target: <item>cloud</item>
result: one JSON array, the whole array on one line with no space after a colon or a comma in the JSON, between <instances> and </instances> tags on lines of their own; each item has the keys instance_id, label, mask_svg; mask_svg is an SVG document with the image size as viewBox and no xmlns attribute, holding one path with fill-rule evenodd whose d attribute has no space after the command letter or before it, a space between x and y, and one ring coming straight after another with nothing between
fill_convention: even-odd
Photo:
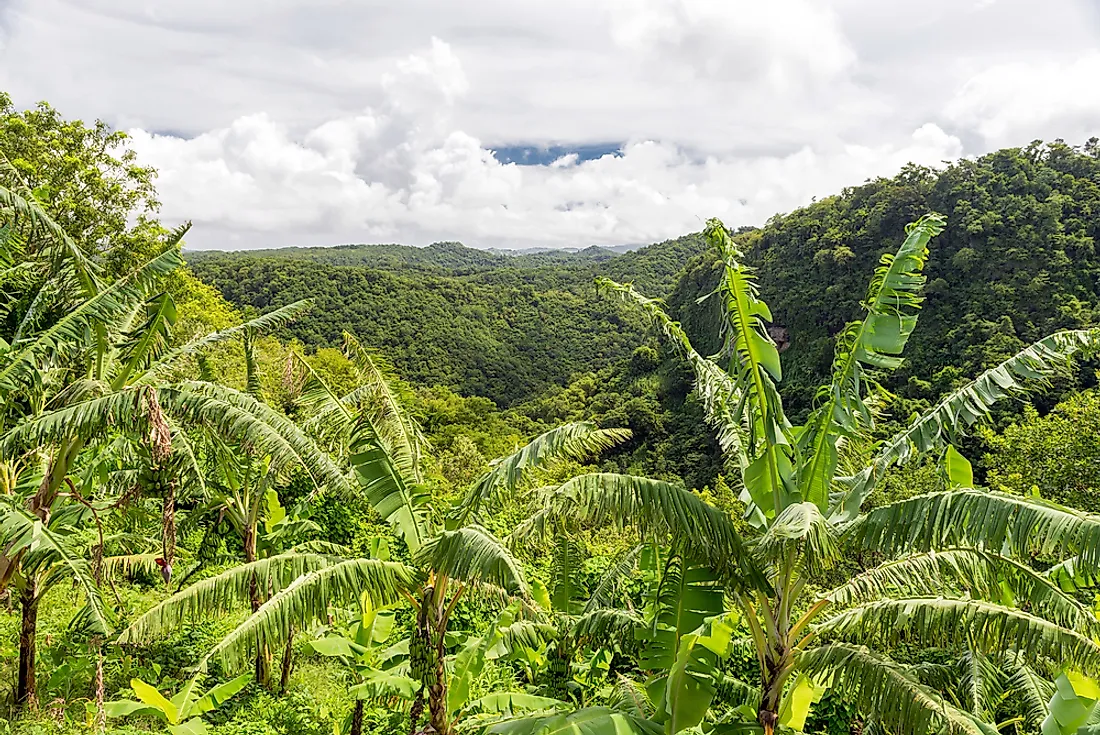
<instances>
[{"instance_id":1,"label":"cloud","mask_svg":"<svg viewBox=\"0 0 1100 735\"><path fill-rule=\"evenodd\" d=\"M1100 134L1100 52L1095 52L1081 57L1047 61L1040 63L1015 62L996 65L977 74L961 87L946 109L946 116L951 122L979 133L989 147L1018 145L1049 135L1051 130L1058 130L1058 135L1072 142L1081 142L1088 136Z\"/></svg>"},{"instance_id":2,"label":"cloud","mask_svg":"<svg viewBox=\"0 0 1100 735\"><path fill-rule=\"evenodd\" d=\"M193 218L198 225L192 245L221 245L227 238L239 246L329 243L337 241L382 239L421 243L454 238L476 246L571 245L641 243L698 229L705 217L723 216L733 224L752 223L871 176L892 173L909 161L933 164L962 154L961 143L934 125L924 125L900 145L873 147L853 145L805 146L785 156L701 156L673 143L642 139L627 142L619 153L581 162L569 155L545 166L502 164L479 138L451 127L451 112L467 91L464 74L448 44L435 39L427 52L400 60L383 84L392 92L383 105L350 117L330 120L299 137L265 114L239 118L229 126L189 139L132 130L133 144L141 159L162 170L159 186L167 219Z\"/></svg>"},{"instance_id":3,"label":"cloud","mask_svg":"<svg viewBox=\"0 0 1100 735\"><path fill-rule=\"evenodd\" d=\"M20 105L47 98L69 117L100 118L130 131L140 158L160 169L159 188L167 220L194 219L190 244L205 247L246 247L387 240L421 244L441 239L505 246L645 242L694 230L709 216L721 215L734 224L754 224L874 175L891 175L910 161L929 164L1043 137L1081 142L1097 130L1096 78L1100 15L1091 0L1049 0L1037 14L1032 0L885 2L875 0L565 0L527 2L415 0L351 3L341 0L0 0L5 8L0 83ZM528 147L567 152L556 163L502 164L492 150L521 151ZM595 150L620 150L588 161Z\"/></svg>"}]
</instances>

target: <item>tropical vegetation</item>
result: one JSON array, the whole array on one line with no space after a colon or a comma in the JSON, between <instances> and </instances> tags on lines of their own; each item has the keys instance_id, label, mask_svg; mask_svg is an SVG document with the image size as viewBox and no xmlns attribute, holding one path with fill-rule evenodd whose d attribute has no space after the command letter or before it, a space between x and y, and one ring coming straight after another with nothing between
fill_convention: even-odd
<instances>
[{"instance_id":1,"label":"tropical vegetation","mask_svg":"<svg viewBox=\"0 0 1100 735\"><path fill-rule=\"evenodd\" d=\"M1033 145L934 170L910 168L748 230L732 231L715 219L702 232L633 252L485 253L451 243L420 250L393 245L189 257L182 249L189 229L158 222L154 172L133 159L122 133L65 119L48 105L21 112L0 96L0 645L7 688L0 711L7 732L514 734L928 733L1082 735L1100 730L1100 627L1094 590L1100 577L1097 445L1100 409L1089 368L1098 339L1092 269L1098 146Z\"/></svg>"}]
</instances>

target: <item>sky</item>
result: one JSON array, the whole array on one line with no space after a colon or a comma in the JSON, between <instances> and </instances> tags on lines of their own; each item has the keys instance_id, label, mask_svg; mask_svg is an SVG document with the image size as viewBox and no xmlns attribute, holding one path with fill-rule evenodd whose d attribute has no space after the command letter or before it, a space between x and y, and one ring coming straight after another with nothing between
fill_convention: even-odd
<instances>
[{"instance_id":1,"label":"sky","mask_svg":"<svg viewBox=\"0 0 1100 735\"><path fill-rule=\"evenodd\" d=\"M171 224L192 220L189 247L230 249L371 242L427 243L453 239L475 247L576 247L648 243L699 230L708 217L719 216L730 226L753 225L876 176L894 175L909 161L930 166L1040 139L1082 143L1100 130L1100 5L1093 0L338 0L0 0L0 86L22 107L46 99L68 117L98 118L129 132L140 162L157 167L162 219Z\"/></svg>"}]
</instances>

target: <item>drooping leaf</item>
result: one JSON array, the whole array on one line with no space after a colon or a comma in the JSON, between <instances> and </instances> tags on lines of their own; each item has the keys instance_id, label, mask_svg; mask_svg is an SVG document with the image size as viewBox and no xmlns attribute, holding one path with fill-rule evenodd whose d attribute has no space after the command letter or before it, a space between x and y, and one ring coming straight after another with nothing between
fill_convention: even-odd
<instances>
[{"instance_id":1,"label":"drooping leaf","mask_svg":"<svg viewBox=\"0 0 1100 735\"><path fill-rule=\"evenodd\" d=\"M610 709L601 707L591 707L571 712L512 719L493 726L487 732L491 735L661 735L664 729L658 724Z\"/></svg>"},{"instance_id":2,"label":"drooping leaf","mask_svg":"<svg viewBox=\"0 0 1100 735\"><path fill-rule=\"evenodd\" d=\"M620 284L607 278L597 278L598 286L618 295L625 301L636 303L656 324L667 340L690 365L695 375L694 389L702 402L706 420L716 432L717 440L727 460L739 469L743 469L751 462L748 454L749 438L738 416L738 407L741 402L740 390L729 375L712 360L705 358L695 350L680 324L669 317L658 300L645 297L630 284Z\"/></svg>"},{"instance_id":3,"label":"drooping leaf","mask_svg":"<svg viewBox=\"0 0 1100 735\"><path fill-rule=\"evenodd\" d=\"M554 462L568 459L580 460L593 456L622 442L631 437L628 429L602 429L589 421L562 425L542 434L514 453L494 462L491 468L477 479L467 494L459 510L459 518L463 521L476 516L483 504L514 490L526 473Z\"/></svg>"},{"instance_id":4,"label":"drooping leaf","mask_svg":"<svg viewBox=\"0 0 1100 735\"><path fill-rule=\"evenodd\" d=\"M1068 361L1076 352L1100 342L1100 330L1072 330L1058 332L1042 339L982 374L974 380L948 395L884 444L869 466L854 476L843 479L843 489L833 497L830 516L837 522L851 521L857 516L861 505L890 467L903 463L913 456L936 451L958 438L966 429L987 416L994 405L1005 398L1022 396L1038 387L1046 385L1050 378L1067 365Z\"/></svg>"},{"instance_id":5,"label":"drooping leaf","mask_svg":"<svg viewBox=\"0 0 1100 735\"><path fill-rule=\"evenodd\" d=\"M896 663L863 647L837 643L809 649L799 655L798 662L801 671L819 681L829 681L832 689L849 698L861 712L870 713L897 735L924 735L931 732L943 732L952 735L997 735L996 729L979 721L945 701L937 694L923 685Z\"/></svg>"},{"instance_id":6,"label":"drooping leaf","mask_svg":"<svg viewBox=\"0 0 1100 735\"><path fill-rule=\"evenodd\" d=\"M420 550L415 558L416 564L452 579L475 585L488 585L511 595L529 597L530 593L521 564L504 545L487 530L479 526L468 526L452 531L442 532L429 539Z\"/></svg>"},{"instance_id":7,"label":"drooping leaf","mask_svg":"<svg viewBox=\"0 0 1100 735\"><path fill-rule=\"evenodd\" d=\"M706 563L718 571L733 585L746 585L762 589L771 589L767 579L758 567L731 519L727 514L708 504L696 494L676 485L653 479L606 473L593 473L571 478L546 497L542 508L513 532L512 538L516 543L532 537L543 537L563 522L622 528L634 528L650 539L672 542L691 559Z\"/></svg>"}]
</instances>

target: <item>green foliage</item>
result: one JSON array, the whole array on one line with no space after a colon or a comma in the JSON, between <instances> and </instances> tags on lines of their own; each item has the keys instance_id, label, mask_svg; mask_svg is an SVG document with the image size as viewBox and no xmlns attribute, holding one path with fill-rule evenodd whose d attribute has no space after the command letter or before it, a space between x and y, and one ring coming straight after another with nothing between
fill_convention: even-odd
<instances>
[{"instance_id":1,"label":"green foliage","mask_svg":"<svg viewBox=\"0 0 1100 735\"><path fill-rule=\"evenodd\" d=\"M566 260L542 266L536 256L495 256L459 246L420 248L393 246L365 247L353 254L347 249L325 249L320 251L189 255L196 272L238 307L265 310L303 298L315 299L317 308L284 332L310 346L339 345L345 331L353 332L360 341L384 352L404 377L418 385L444 385L466 395L487 396L499 405L511 405L566 382L573 374L601 367L628 356L643 336L641 321L595 297L592 280L597 275L631 279L666 294L685 261L702 249L698 237L686 237L594 263Z\"/></svg>"},{"instance_id":2,"label":"green foliage","mask_svg":"<svg viewBox=\"0 0 1100 735\"><path fill-rule=\"evenodd\" d=\"M809 413L818 389L832 370L835 337L860 309L867 284L883 254L894 250L895 237L905 225L928 211L946 213L946 227L932 245L924 271L928 284L920 322L914 329L905 364L883 383L908 400L928 401L953 388L960 377L980 372L1050 332L1094 324L1100 295L1094 275L1100 268L1095 246L1100 226L1094 214L1100 198L1095 182L1100 170L1096 145L1077 148L1058 142L1001 150L973 160L961 160L940 171L911 165L891 179L877 179L772 220L764 227L738 236L747 262L758 269L760 291L784 336L786 372L783 393L789 412L796 418ZM720 278L715 256L710 253L692 263L669 300L670 309L705 355L718 349L716 304L695 304L696 299L712 291ZM855 257L844 263L815 263L815 253L839 247L849 248Z\"/></svg>"},{"instance_id":3,"label":"green foliage","mask_svg":"<svg viewBox=\"0 0 1100 735\"><path fill-rule=\"evenodd\" d=\"M1100 396L1094 389L1072 395L1043 417L1033 407L1026 407L1020 419L1004 429L1003 433L985 432L982 438L988 451L981 460L986 472L986 483L991 487L1025 495L1037 492L1040 496L1073 507L1092 512L1100 512L1100 477L1096 470L1100 455Z\"/></svg>"}]
</instances>

